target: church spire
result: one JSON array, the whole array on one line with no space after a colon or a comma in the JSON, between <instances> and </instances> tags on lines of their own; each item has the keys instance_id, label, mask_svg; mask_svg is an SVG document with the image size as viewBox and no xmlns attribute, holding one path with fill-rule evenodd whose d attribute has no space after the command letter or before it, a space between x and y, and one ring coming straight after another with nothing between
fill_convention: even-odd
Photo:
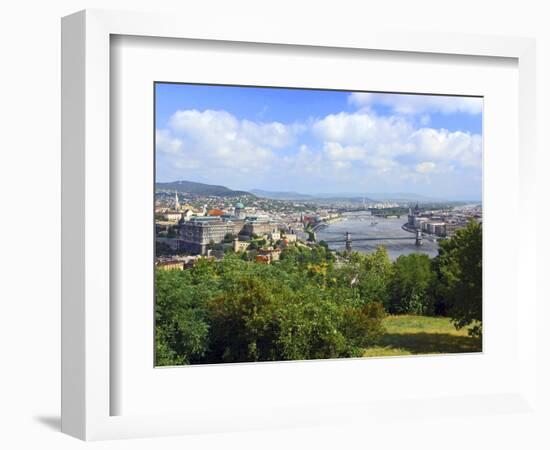
<instances>
[{"instance_id":1,"label":"church spire","mask_svg":"<svg viewBox=\"0 0 550 450\"><path fill-rule=\"evenodd\" d=\"M179 210L180 206L178 197L178 193L176 189L175 194L175 209L176 211Z\"/></svg>"}]
</instances>

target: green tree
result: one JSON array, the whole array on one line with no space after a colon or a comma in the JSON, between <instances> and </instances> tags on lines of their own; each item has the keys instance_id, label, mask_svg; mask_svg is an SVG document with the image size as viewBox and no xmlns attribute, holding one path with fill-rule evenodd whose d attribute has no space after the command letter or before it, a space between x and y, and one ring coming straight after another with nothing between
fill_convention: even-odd
<instances>
[{"instance_id":1,"label":"green tree","mask_svg":"<svg viewBox=\"0 0 550 450\"><path fill-rule=\"evenodd\" d=\"M156 365L170 365L187 364L200 361L206 353L208 336L208 325L206 319L206 312L205 297L208 293L193 285L191 275L188 271L170 270L156 270L156 307L155 311L156 325L155 329L156 351Z\"/></svg>"},{"instance_id":2,"label":"green tree","mask_svg":"<svg viewBox=\"0 0 550 450\"><path fill-rule=\"evenodd\" d=\"M437 293L441 296L456 328L471 327L469 333L474 336L481 336L482 332L482 225L474 221L470 221L466 227L458 230L452 238L440 242L440 247L436 265L438 273Z\"/></svg>"},{"instance_id":3,"label":"green tree","mask_svg":"<svg viewBox=\"0 0 550 450\"><path fill-rule=\"evenodd\" d=\"M239 276L232 282L228 282L226 287L221 294L209 302L209 317L211 325L211 346L208 358L212 362L238 362L268 360L277 360L277 350L273 345L276 335L276 323L277 294L271 290L267 280L245 274Z\"/></svg>"},{"instance_id":4,"label":"green tree","mask_svg":"<svg viewBox=\"0 0 550 450\"><path fill-rule=\"evenodd\" d=\"M332 358L362 355L365 347L376 343L383 333L382 320L385 311L380 303L363 301L356 286L332 281L340 276L332 261L333 255L320 245L309 248L292 246L285 250L279 262L269 265L243 260L241 255L229 254L218 262L200 258L193 268L183 271L157 271L156 345L157 365L180 364ZM358 259L364 263L360 268L366 272L368 264L365 259Z\"/></svg>"},{"instance_id":5,"label":"green tree","mask_svg":"<svg viewBox=\"0 0 550 450\"><path fill-rule=\"evenodd\" d=\"M364 259L362 263L364 269L358 283L358 288L364 303L379 302L386 306L388 305L390 296L389 288L393 275L393 266L385 247L379 246L375 252L365 255Z\"/></svg>"},{"instance_id":6,"label":"green tree","mask_svg":"<svg viewBox=\"0 0 550 450\"><path fill-rule=\"evenodd\" d=\"M430 290L435 276L430 259L426 254L413 253L408 255L400 255L394 263L393 274L389 287L389 300L388 309L390 313L403 314L433 314L433 297Z\"/></svg>"},{"instance_id":7,"label":"green tree","mask_svg":"<svg viewBox=\"0 0 550 450\"><path fill-rule=\"evenodd\" d=\"M347 259L347 263L341 266L335 273L334 283L341 285L349 286L357 291L362 303L369 303L378 302L387 307L389 302L389 284L392 278L393 272L393 268L385 247L379 246L375 252L368 254L353 252Z\"/></svg>"}]
</instances>

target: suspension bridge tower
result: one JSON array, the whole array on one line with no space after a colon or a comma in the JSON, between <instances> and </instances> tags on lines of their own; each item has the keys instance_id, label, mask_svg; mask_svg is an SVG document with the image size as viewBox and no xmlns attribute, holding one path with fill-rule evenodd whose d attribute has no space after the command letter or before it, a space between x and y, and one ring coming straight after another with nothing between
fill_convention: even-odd
<instances>
[{"instance_id":1,"label":"suspension bridge tower","mask_svg":"<svg viewBox=\"0 0 550 450\"><path fill-rule=\"evenodd\" d=\"M345 245L346 250L348 253L352 251L352 243L351 234L350 232L346 232Z\"/></svg>"},{"instance_id":2,"label":"suspension bridge tower","mask_svg":"<svg viewBox=\"0 0 550 450\"><path fill-rule=\"evenodd\" d=\"M416 232L415 245L417 246L421 246L423 242L423 238L422 233L420 229L417 229Z\"/></svg>"}]
</instances>

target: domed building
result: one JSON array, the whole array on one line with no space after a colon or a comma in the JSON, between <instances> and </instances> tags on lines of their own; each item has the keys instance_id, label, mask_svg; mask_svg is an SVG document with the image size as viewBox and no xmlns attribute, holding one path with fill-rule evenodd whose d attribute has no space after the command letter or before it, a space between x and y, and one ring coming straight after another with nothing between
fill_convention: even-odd
<instances>
[{"instance_id":1,"label":"domed building","mask_svg":"<svg viewBox=\"0 0 550 450\"><path fill-rule=\"evenodd\" d=\"M238 202L235 206L235 217L239 219L243 219L245 215L244 208L245 208L243 204L244 203Z\"/></svg>"}]
</instances>

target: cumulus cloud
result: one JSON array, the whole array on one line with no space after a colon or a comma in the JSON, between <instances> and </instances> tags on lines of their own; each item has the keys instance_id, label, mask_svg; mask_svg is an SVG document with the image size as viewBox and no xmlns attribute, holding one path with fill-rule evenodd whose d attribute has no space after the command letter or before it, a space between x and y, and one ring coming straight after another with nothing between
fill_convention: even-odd
<instances>
[{"instance_id":1,"label":"cumulus cloud","mask_svg":"<svg viewBox=\"0 0 550 450\"><path fill-rule=\"evenodd\" d=\"M416 172L421 173L428 173L433 172L436 168L436 164L433 162L423 162L416 165Z\"/></svg>"},{"instance_id":2,"label":"cumulus cloud","mask_svg":"<svg viewBox=\"0 0 550 450\"><path fill-rule=\"evenodd\" d=\"M241 174L268 172L276 159L275 153L279 150L292 145L301 129L298 125L287 125L277 122L264 123L238 119L227 111L219 110L177 110L170 118L166 128L157 129L156 142L158 153L163 157L159 162L163 167L172 168L165 173L173 173L175 169L193 169L201 172L204 178L230 175L236 178ZM180 173L179 178L193 177L193 174Z\"/></svg>"},{"instance_id":3,"label":"cumulus cloud","mask_svg":"<svg viewBox=\"0 0 550 450\"><path fill-rule=\"evenodd\" d=\"M404 180L408 182L429 182L431 178L453 173L458 183L460 170L472 170L474 174L480 173L482 145L481 135L417 125L418 121L407 115L380 115L367 107L354 112L341 112L300 123L262 122L240 119L224 110L183 110L174 112L165 127L157 130L156 139L159 171L166 167L164 174L175 179L199 179L224 183L240 188L261 187L260 180L275 180L283 186L291 179L303 185L308 184L318 191L322 185L342 186L346 189L359 189L373 180L389 186L393 180ZM243 183L243 175L255 177L247 183Z\"/></svg>"},{"instance_id":4,"label":"cumulus cloud","mask_svg":"<svg viewBox=\"0 0 550 450\"><path fill-rule=\"evenodd\" d=\"M409 140L419 158L429 158L433 160L448 161L454 161L463 166L481 167L482 140L480 135L459 131L451 132L445 129L436 130L429 128L422 128L412 133Z\"/></svg>"},{"instance_id":5,"label":"cumulus cloud","mask_svg":"<svg viewBox=\"0 0 550 450\"><path fill-rule=\"evenodd\" d=\"M371 111L359 111L354 113L341 113L327 116L313 124L313 130L316 136L324 142L324 152L331 161L362 161L365 166L387 170L398 165L412 165L428 161L438 161L466 166L480 166L481 162L482 141L480 135L459 131L451 132L445 129L417 128L408 119L396 117L380 116Z\"/></svg>"},{"instance_id":6,"label":"cumulus cloud","mask_svg":"<svg viewBox=\"0 0 550 450\"><path fill-rule=\"evenodd\" d=\"M378 93L351 93L348 99L349 103L359 108L371 107L373 105L381 105L391 108L396 114L410 115L428 113L439 113L447 115L457 113L464 113L474 115L481 114L483 105L483 98L475 97L441 96L431 95L401 95Z\"/></svg>"},{"instance_id":7,"label":"cumulus cloud","mask_svg":"<svg viewBox=\"0 0 550 450\"><path fill-rule=\"evenodd\" d=\"M336 114L331 114L313 124L312 128L317 137L325 141L336 142L344 144L363 144L368 143L377 144L381 144L385 142L396 142L398 136L404 136L412 130L412 126L407 120L391 116L387 117L379 116L371 112L361 111L363 112L349 113L343 112Z\"/></svg>"},{"instance_id":8,"label":"cumulus cloud","mask_svg":"<svg viewBox=\"0 0 550 450\"><path fill-rule=\"evenodd\" d=\"M170 130L157 130L156 135L156 150L162 153L173 154L178 154L181 150L183 144L181 140L176 138L172 137Z\"/></svg>"},{"instance_id":9,"label":"cumulus cloud","mask_svg":"<svg viewBox=\"0 0 550 450\"><path fill-rule=\"evenodd\" d=\"M324 152L329 159L334 161L338 160L345 161L360 161L365 159L367 155L366 148L359 146L343 146L338 142L325 142L324 147Z\"/></svg>"},{"instance_id":10,"label":"cumulus cloud","mask_svg":"<svg viewBox=\"0 0 550 450\"><path fill-rule=\"evenodd\" d=\"M182 133L193 138L203 140L213 140L212 144L228 143L240 140L245 140L252 145L280 148L287 146L293 142L295 130L292 126L287 126L279 122L263 123L258 123L247 120L239 120L229 113L225 111L206 110L201 112L197 110L184 110L175 112L170 120L170 128L177 133Z\"/></svg>"}]
</instances>

